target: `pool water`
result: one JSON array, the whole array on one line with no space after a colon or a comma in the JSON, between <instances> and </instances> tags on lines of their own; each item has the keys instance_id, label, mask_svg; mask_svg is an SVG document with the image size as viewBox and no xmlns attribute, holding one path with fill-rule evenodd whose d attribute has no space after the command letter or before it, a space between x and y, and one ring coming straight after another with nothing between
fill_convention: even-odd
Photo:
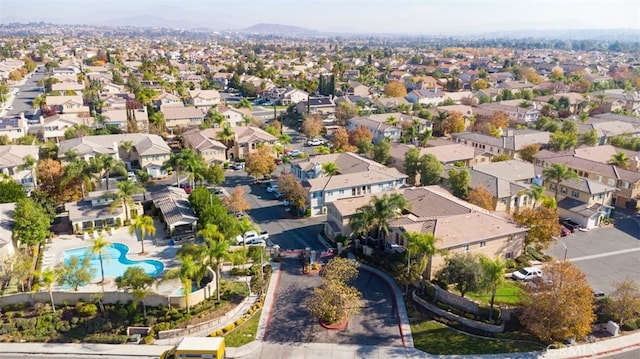
<instances>
[{"instance_id":1,"label":"pool water","mask_svg":"<svg viewBox=\"0 0 640 359\"><path fill-rule=\"evenodd\" d=\"M127 268L134 266L140 267L148 274L153 277L160 275L164 269L164 265L161 261L147 259L136 261L128 259L126 255L129 250L127 245L120 243L113 243L104 250L102 255L104 272L105 277L117 277L123 275ZM91 247L82 247L64 251L64 261L67 265L70 261L71 257L76 256L81 261L86 257L91 257L90 264L95 270L92 281L101 280L100 258L99 254L91 255L90 251Z\"/></svg>"}]
</instances>

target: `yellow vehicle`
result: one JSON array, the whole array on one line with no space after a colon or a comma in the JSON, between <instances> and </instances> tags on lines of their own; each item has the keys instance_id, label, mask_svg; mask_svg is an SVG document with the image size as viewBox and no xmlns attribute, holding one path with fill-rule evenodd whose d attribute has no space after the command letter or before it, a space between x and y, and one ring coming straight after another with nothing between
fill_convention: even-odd
<instances>
[{"instance_id":1,"label":"yellow vehicle","mask_svg":"<svg viewBox=\"0 0 640 359\"><path fill-rule=\"evenodd\" d=\"M175 347L165 352L161 355L160 359L175 359L196 358L225 359L225 346L223 337L184 337L180 343Z\"/></svg>"}]
</instances>

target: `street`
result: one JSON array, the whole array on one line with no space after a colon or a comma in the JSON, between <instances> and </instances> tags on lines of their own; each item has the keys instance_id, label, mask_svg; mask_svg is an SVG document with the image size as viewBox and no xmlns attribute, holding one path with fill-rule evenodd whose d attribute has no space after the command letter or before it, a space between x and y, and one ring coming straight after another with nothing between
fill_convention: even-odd
<instances>
[{"instance_id":1,"label":"street","mask_svg":"<svg viewBox=\"0 0 640 359\"><path fill-rule=\"evenodd\" d=\"M11 88L18 88L18 94L14 96L10 96L10 101L4 106L13 106L12 110L6 112L5 116L14 116L18 115L23 111L25 116L29 121L35 109L32 107L33 99L43 92L41 92L42 87L38 86L37 82L44 78L44 72L34 72L31 76L24 79L23 82L18 85L9 86Z\"/></svg>"},{"instance_id":2,"label":"street","mask_svg":"<svg viewBox=\"0 0 640 359\"><path fill-rule=\"evenodd\" d=\"M596 228L586 232L577 231L565 237L560 238L548 248L547 253L556 259L566 259L572 262L586 274L588 281L593 288L609 293L613 290L613 282L624 280L627 277L637 280L640 276L640 222L636 214L622 209L617 209L614 217L616 221L615 226Z\"/></svg>"}]
</instances>

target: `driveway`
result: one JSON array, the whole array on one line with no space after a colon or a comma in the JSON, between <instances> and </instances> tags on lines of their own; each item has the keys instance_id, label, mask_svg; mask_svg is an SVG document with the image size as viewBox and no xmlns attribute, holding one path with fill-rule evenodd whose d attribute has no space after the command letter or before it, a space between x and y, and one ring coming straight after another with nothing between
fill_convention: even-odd
<instances>
[{"instance_id":1,"label":"driveway","mask_svg":"<svg viewBox=\"0 0 640 359\"><path fill-rule=\"evenodd\" d=\"M592 287L608 293L612 291L614 282L623 280L627 277L637 280L640 276L640 221L637 214L621 210L617 210L615 217L616 221L615 226L597 228L586 232L577 231L568 236L558 239L546 252L556 259L562 260L565 256L586 274L588 280Z\"/></svg>"},{"instance_id":2,"label":"driveway","mask_svg":"<svg viewBox=\"0 0 640 359\"><path fill-rule=\"evenodd\" d=\"M393 299L385 283L369 273L361 270L358 277L352 283L363 293L363 304L360 313L351 317L347 327L343 330L328 330L321 327L319 323L311 317L304 304L305 300L313 293L313 289L321 284L321 278L317 275L306 275L302 273L302 262L296 253L282 259L280 279L277 289L276 296L265 334L265 341L280 343L320 343L386 346L403 346Z\"/></svg>"}]
</instances>

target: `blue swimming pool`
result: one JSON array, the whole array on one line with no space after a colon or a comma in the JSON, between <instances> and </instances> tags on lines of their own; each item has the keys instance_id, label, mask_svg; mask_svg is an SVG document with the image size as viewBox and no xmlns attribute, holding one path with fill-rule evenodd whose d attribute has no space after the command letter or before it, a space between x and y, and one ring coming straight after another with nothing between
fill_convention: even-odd
<instances>
[{"instance_id":1,"label":"blue swimming pool","mask_svg":"<svg viewBox=\"0 0 640 359\"><path fill-rule=\"evenodd\" d=\"M163 263L159 261L150 259L137 261L131 260L126 257L129 247L121 243L112 243L103 253L103 264L105 277L117 277L122 275L128 267L135 266L140 267L151 276L155 277L162 273L164 269ZM75 256L82 260L86 257L91 256L90 260L91 266L96 269L93 276L93 281L101 279L100 262L99 255L91 255L89 251L91 247L83 247L64 251L64 259L65 263L69 263L71 257Z\"/></svg>"}]
</instances>

